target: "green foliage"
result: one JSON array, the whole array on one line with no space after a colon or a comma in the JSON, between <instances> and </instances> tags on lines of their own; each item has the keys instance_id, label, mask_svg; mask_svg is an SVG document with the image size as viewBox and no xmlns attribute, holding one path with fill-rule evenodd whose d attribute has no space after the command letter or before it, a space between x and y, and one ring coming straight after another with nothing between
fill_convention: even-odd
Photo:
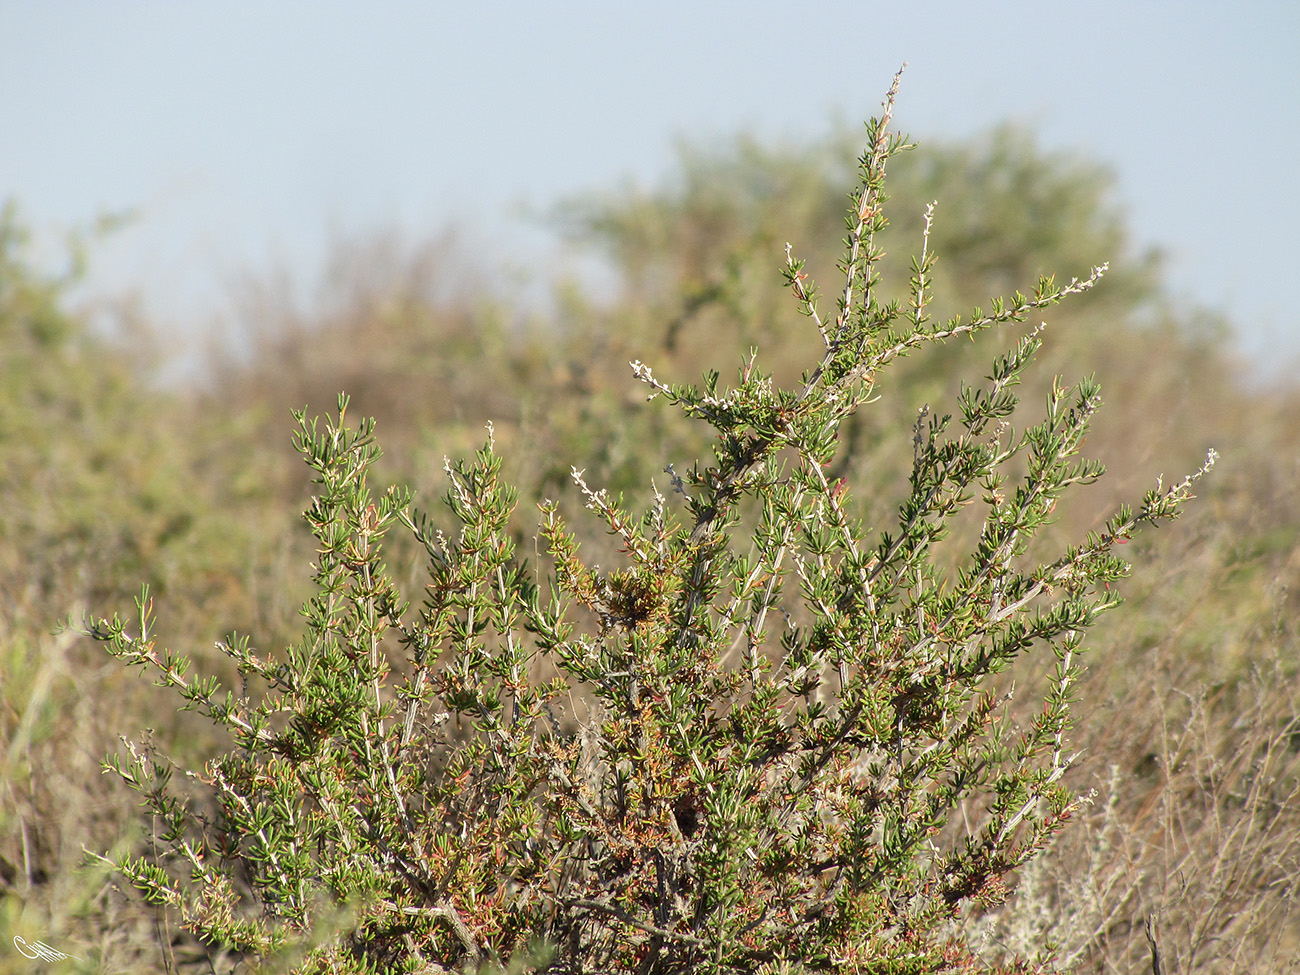
<instances>
[{"instance_id":1,"label":"green foliage","mask_svg":"<svg viewBox=\"0 0 1300 975\"><path fill-rule=\"evenodd\" d=\"M1095 381L1051 385L1041 419L1016 428L1017 386L1042 342L1038 328L1021 337L980 383L961 386L954 415L919 414L912 432L911 478L889 530L877 531L855 515L853 484L832 474L843 450L839 430L877 400L877 379L918 349L1010 325L1094 286L1104 268L1061 286L1049 278L969 316L929 316L935 260L928 213L904 298L891 297L880 276L886 162L911 146L889 130L897 79L860 161L832 308L824 307L802 262L789 257L784 276L820 350L796 382L783 384L750 353L730 387L711 371L700 385L665 383L638 360L632 370L649 391L713 434L713 459L668 474L674 492L638 510L572 472L580 496L619 551L613 568L591 565L556 502L541 502L536 565L524 560L512 521L518 500L492 436L471 461L447 462L449 530L416 511L406 490L369 487L378 454L373 420L349 427L346 397L324 425L300 412L297 444L318 486L304 516L316 541L315 592L304 605L305 634L278 659L233 636L219 647L238 667L242 689L221 693L215 679L191 676L189 659L158 648L147 590L133 619L98 619L90 632L124 663L143 666L231 736L233 748L187 776L207 786L207 804L173 789L174 765L137 745L107 764L144 798L157 826L157 850L114 863L150 903L171 907L201 939L307 971L432 971L516 961L560 972L967 971L982 967L945 925L966 910L998 906L1013 872L1036 856L1081 806L1063 780L1075 759L1067 740L1085 630L1120 601L1113 587L1129 570L1116 547L1179 514L1198 475L1154 489L1073 544L1044 558L1035 546L1062 496L1103 472L1078 454L1100 399ZM993 680L1017 658L1055 657L1039 706L1018 723ZM395 529L419 543L428 579L415 609L384 565L384 542ZM974 511L976 537L956 560L937 548Z\"/></svg>"}]
</instances>

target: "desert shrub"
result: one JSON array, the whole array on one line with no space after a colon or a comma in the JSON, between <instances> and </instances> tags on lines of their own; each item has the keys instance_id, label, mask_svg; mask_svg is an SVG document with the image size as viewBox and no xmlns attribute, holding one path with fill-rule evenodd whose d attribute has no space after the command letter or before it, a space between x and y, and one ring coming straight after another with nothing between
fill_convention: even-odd
<instances>
[{"instance_id":1,"label":"desert shrub","mask_svg":"<svg viewBox=\"0 0 1300 975\"><path fill-rule=\"evenodd\" d=\"M509 962L561 972L928 971L984 968L950 926L964 911L997 907L1015 870L1032 861L1081 806L1063 780L1076 759L1067 739L1086 629L1120 602L1116 587L1129 571L1118 546L1179 514L1199 473L1155 488L1064 549L1042 541L1060 499L1104 471L1078 453L1100 399L1096 381L1051 382L1040 419L1015 428L1018 383L1044 341L1041 325L1020 335L980 382L960 387L953 416L925 407L895 435L911 446L910 477L886 532L855 517L853 482L834 475L841 426L876 403L878 381L916 350L1015 324L1095 285L1104 268L1059 286L1049 277L968 317L928 315L934 259L928 211L904 300L889 299L881 279L886 163L910 145L889 129L897 78L880 117L869 122L832 309L821 303L803 263L790 256L784 276L819 351L793 385L777 381L751 350L730 387L713 371L698 385L665 383L638 360L632 370L649 392L713 434L713 459L666 469L669 491L636 508L572 471L577 493L619 551L605 570L585 559L556 502L542 500L534 561L511 522L518 502L491 434L472 460L446 462L448 528L416 510L407 489L369 485L379 453L373 420L348 425L346 396L324 422L299 413L297 443L318 487L304 515L318 548L304 635L281 654L263 654L234 634L220 648L239 669L240 689L224 692L158 643L147 590L133 618L97 619L88 629L123 663L140 666L231 735L233 748L185 775L200 791L172 786L178 766L156 748L134 744L108 764L142 796L156 824L156 849L112 861L137 889L208 943L299 971L433 971ZM409 535L425 553L425 582L417 607L383 564L389 533ZM995 679L1019 658L1033 655L1049 674L1035 707L1013 712ZM1004 971L1046 964L1046 959L998 962ZM957 520L973 516L974 532L949 536Z\"/></svg>"},{"instance_id":2,"label":"desert shrub","mask_svg":"<svg viewBox=\"0 0 1300 975\"><path fill-rule=\"evenodd\" d=\"M1243 675L1261 657L1255 628L1300 607L1293 544L1300 533L1295 451L1297 404L1293 386L1265 390L1233 350L1230 328L1221 316L1192 306L1162 283L1160 254L1134 245L1112 173L1086 157L1044 150L1023 130L1000 128L970 141L925 144L891 163L891 223L879 237L888 252L905 254L924 231L925 203L939 200L930 246L943 257L932 271L936 315L944 318L1053 268L1076 267L1102 254L1114 265L1093 290L1053 312L1051 337L1020 389L1026 402L1044 398L1055 374L1104 376L1109 407L1094 416L1087 445L1107 462L1108 476L1061 512L1051 531L1061 545L1102 524L1111 509L1165 471L1195 468L1208 442L1223 451L1222 471L1207 487L1209 503L1191 509L1192 528L1134 543L1152 568L1129 587L1139 608L1103 620L1095 649L1107 655L1094 674L1123 688L1143 679L1147 658L1137 651L1178 626L1185 656L1196 662L1184 678L1220 680ZM557 220L574 241L607 259L625 285L618 301L590 313L618 346L609 357L652 359L673 375L694 374L700 363L723 371L732 349L757 344L780 377L795 383L801 365L817 354L815 333L789 327L771 261L789 239L819 281L833 272L844 181L852 166L848 137L837 131L811 145L770 145L746 138L685 146L676 170L656 185L629 184L576 197L557 209ZM943 401L961 381L977 382L1001 335L921 348L876 380L882 400L844 421L833 475L853 483L862 518L880 525L911 470L911 443L893 432L909 425L919 404ZM609 441L637 422L625 409L595 418ZM669 456L695 456L689 440L672 427L665 449ZM879 295L906 300L906 276L885 277ZM1195 618L1183 626L1182 604L1192 606ZM589 469L613 478L595 457ZM1132 640L1130 624L1147 634ZM1281 608L1272 596L1288 592Z\"/></svg>"},{"instance_id":3,"label":"desert shrub","mask_svg":"<svg viewBox=\"0 0 1300 975\"><path fill-rule=\"evenodd\" d=\"M99 760L113 742L111 731L127 722L142 691L91 642L69 631L55 633L57 620L99 601L127 599L142 577L158 583L166 578L190 519L186 505L175 505L146 470L162 475L168 466L162 442L152 455L135 425L158 401L133 384L131 357L89 332L84 321L66 310L64 300L78 267L56 273L38 268L16 206L9 204L0 212L0 447L6 460L0 466L0 937L9 949L0 965L7 972L28 962L13 949L13 937L42 938L56 945L103 946L134 931L147 945L149 918L106 893L110 881L103 872L79 875L84 842L106 847L132 832L136 818L124 787L100 775ZM136 577L123 590L118 565Z\"/></svg>"},{"instance_id":4,"label":"desert shrub","mask_svg":"<svg viewBox=\"0 0 1300 975\"><path fill-rule=\"evenodd\" d=\"M103 869L81 870L85 847L131 851L140 827L135 798L118 780L101 775L100 760L118 744L116 733L152 709L149 692L84 636L59 626L61 620L83 618L89 606L128 601L144 580L169 606L170 638L222 620L226 625L257 626L269 635L287 632L278 602L293 591L291 585L259 586L282 553L272 540L288 534L270 529L279 512L237 468L215 470L212 456L237 435L223 413L195 416L180 395L158 384L150 362L69 302L81 269L75 247L64 269L51 270L37 260L16 205L0 211L0 529L0 941L45 939L94 964L107 957L118 967L155 951L153 921L116 893ZM152 730L182 760L197 764L212 753L212 723L167 708L149 717ZM29 961L11 950L0 963L0 971Z\"/></svg>"}]
</instances>

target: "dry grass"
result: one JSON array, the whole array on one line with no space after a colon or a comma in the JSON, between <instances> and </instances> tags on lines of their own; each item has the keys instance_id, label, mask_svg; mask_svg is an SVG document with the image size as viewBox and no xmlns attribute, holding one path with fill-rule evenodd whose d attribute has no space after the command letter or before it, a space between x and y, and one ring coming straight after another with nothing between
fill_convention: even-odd
<instances>
[{"instance_id":1,"label":"dry grass","mask_svg":"<svg viewBox=\"0 0 1300 975\"><path fill-rule=\"evenodd\" d=\"M1146 926L1150 922L1166 973L1279 973L1296 971L1300 948L1300 722L1300 681L1275 659L1238 682L1210 688L1188 679L1167 648L1127 693L1102 707L1088 708L1076 739L1087 755L1076 773L1076 786L1096 789L1094 801L1046 855L1022 871L1013 899L997 913L967 922L966 928L991 956L1012 952L1029 958L1052 941L1058 963L1067 970L1097 974L1150 971L1152 952ZM1289 656L1297 650L1294 644L1276 650Z\"/></svg>"}]
</instances>

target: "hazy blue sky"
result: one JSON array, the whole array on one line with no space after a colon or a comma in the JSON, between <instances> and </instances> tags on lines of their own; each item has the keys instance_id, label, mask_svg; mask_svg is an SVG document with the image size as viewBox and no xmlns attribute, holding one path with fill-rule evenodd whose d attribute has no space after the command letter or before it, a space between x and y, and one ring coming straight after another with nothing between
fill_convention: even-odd
<instances>
[{"instance_id":1,"label":"hazy blue sky","mask_svg":"<svg viewBox=\"0 0 1300 975\"><path fill-rule=\"evenodd\" d=\"M1010 118L1031 124L1048 147L1078 149L1116 169L1138 239L1168 248L1172 283L1193 299L1229 312L1253 353L1274 362L1277 342L1300 352L1300 314L1295 297L1300 211L1300 2L860 2L484 2L93 2L0 0L0 196L17 199L28 222L48 239L107 210L137 209L138 221L100 250L91 284L107 293L139 288L151 312L179 328L212 321L232 276L279 261L306 278L318 274L329 235L394 226L417 238L455 219L484 231L499 247L516 238L529 246L512 258L525 263L540 239L519 231L518 204L543 206L568 192L666 173L675 136L704 137L747 129L773 137L810 137L826 132L832 117L861 119L874 112L898 64L909 61L896 118L914 137L963 137Z\"/></svg>"}]
</instances>

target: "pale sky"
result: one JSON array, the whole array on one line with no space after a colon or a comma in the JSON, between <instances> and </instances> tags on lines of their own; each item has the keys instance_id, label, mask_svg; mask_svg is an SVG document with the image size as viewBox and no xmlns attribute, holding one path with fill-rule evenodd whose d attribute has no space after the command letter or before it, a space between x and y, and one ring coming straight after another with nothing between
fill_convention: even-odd
<instances>
[{"instance_id":1,"label":"pale sky","mask_svg":"<svg viewBox=\"0 0 1300 975\"><path fill-rule=\"evenodd\" d=\"M280 264L305 280L319 274L330 237L396 227L412 239L434 235L451 220L475 229L516 264L541 263L547 239L517 214L580 190L661 178L671 168L674 138L702 139L746 130L772 138L812 138L828 132L833 118L859 120L875 112L897 66L909 61L895 117L899 126L919 139L969 136L1008 119L1030 124L1047 148L1076 149L1113 168L1138 241L1166 248L1174 293L1229 314L1249 352L1267 364L1300 352L1300 306L1291 295L1299 266L1300 2L1271 2L799 2L463 2L97 2L0 0L0 198L12 198L44 241L108 211L134 210L136 221L94 252L90 288L100 294L139 292L149 313L179 332L210 324L228 307L230 280Z\"/></svg>"}]
</instances>

